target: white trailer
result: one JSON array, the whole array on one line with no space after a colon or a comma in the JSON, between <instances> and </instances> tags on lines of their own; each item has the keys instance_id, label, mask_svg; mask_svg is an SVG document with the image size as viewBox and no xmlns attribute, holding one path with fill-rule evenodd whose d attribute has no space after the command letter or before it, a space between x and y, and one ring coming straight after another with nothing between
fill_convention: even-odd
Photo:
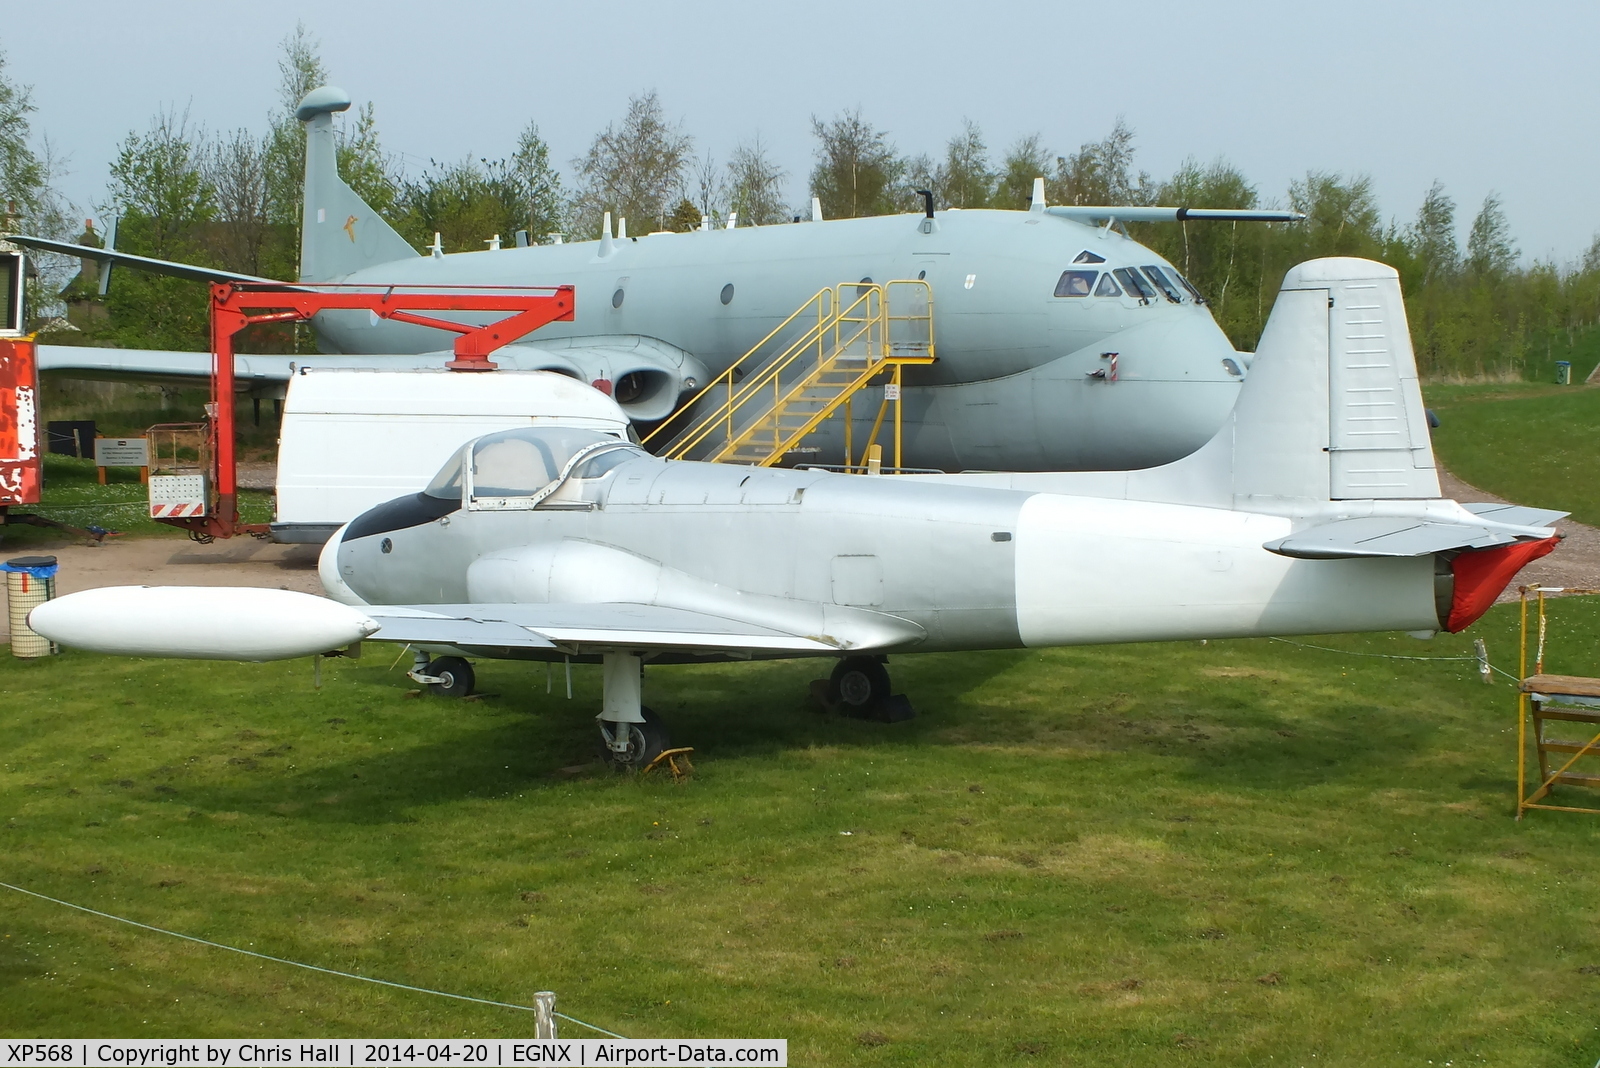
<instances>
[{"instance_id":1,"label":"white trailer","mask_svg":"<svg viewBox=\"0 0 1600 1068\"><path fill-rule=\"evenodd\" d=\"M305 370L290 377L280 431L276 485L276 515L271 527L274 541L321 544L349 519L385 501L422 490L450 455L467 440L496 431L545 424L592 428L627 438L630 420L610 397L571 377L544 371L453 372L444 370Z\"/></svg>"}]
</instances>

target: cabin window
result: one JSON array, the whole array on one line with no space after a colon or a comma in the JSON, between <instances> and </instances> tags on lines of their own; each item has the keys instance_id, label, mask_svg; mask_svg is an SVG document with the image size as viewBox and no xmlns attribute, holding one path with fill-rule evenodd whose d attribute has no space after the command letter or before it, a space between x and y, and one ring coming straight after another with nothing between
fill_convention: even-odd
<instances>
[{"instance_id":1,"label":"cabin window","mask_svg":"<svg viewBox=\"0 0 1600 1068\"><path fill-rule=\"evenodd\" d=\"M1096 297L1118 297L1122 295L1122 291L1114 279L1111 272L1102 274L1094 292Z\"/></svg>"},{"instance_id":2,"label":"cabin window","mask_svg":"<svg viewBox=\"0 0 1600 1068\"><path fill-rule=\"evenodd\" d=\"M720 295L720 302L724 305L730 304L734 294L734 285L728 282L722 289Z\"/></svg>"},{"instance_id":3,"label":"cabin window","mask_svg":"<svg viewBox=\"0 0 1600 1068\"><path fill-rule=\"evenodd\" d=\"M620 309L623 303L625 296L625 290L619 287L614 291L611 302L614 309Z\"/></svg>"},{"instance_id":4,"label":"cabin window","mask_svg":"<svg viewBox=\"0 0 1600 1068\"><path fill-rule=\"evenodd\" d=\"M1085 297L1090 295L1094 287L1097 271L1068 270L1063 272L1055 289L1055 297Z\"/></svg>"},{"instance_id":5,"label":"cabin window","mask_svg":"<svg viewBox=\"0 0 1600 1068\"><path fill-rule=\"evenodd\" d=\"M1098 264L1106 262L1104 257L1089 250L1083 250L1076 256L1072 262L1078 264Z\"/></svg>"},{"instance_id":6,"label":"cabin window","mask_svg":"<svg viewBox=\"0 0 1600 1068\"><path fill-rule=\"evenodd\" d=\"M1149 301L1156 296L1155 291L1150 285L1138 272L1130 268L1120 268L1115 271L1115 275L1128 295L1136 296L1143 301Z\"/></svg>"},{"instance_id":7,"label":"cabin window","mask_svg":"<svg viewBox=\"0 0 1600 1068\"><path fill-rule=\"evenodd\" d=\"M1144 272L1161 291L1171 303L1182 303L1182 297L1177 288L1160 267L1152 265L1143 267Z\"/></svg>"}]
</instances>

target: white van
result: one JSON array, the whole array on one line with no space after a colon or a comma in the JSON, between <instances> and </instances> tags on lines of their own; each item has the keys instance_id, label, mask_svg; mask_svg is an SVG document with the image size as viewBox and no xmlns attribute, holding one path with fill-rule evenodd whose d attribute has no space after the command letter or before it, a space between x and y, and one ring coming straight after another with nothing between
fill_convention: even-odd
<instances>
[{"instance_id":1,"label":"white van","mask_svg":"<svg viewBox=\"0 0 1600 1068\"><path fill-rule=\"evenodd\" d=\"M276 486L276 517L270 528L275 542L322 544L346 521L385 501L422 490L444 462L463 442L486 433L534 425L557 425L590 428L628 438L630 420L610 397L568 376L542 371L459 372L431 370L302 369L289 380L280 432Z\"/></svg>"}]
</instances>

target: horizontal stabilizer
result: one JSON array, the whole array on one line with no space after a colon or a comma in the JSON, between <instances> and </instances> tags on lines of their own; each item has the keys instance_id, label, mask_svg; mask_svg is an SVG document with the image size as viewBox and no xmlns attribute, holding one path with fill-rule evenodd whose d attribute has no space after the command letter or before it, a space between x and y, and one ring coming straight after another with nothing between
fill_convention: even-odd
<instances>
[{"instance_id":1,"label":"horizontal stabilizer","mask_svg":"<svg viewBox=\"0 0 1600 1068\"><path fill-rule=\"evenodd\" d=\"M5 240L28 248L65 255L80 259L91 259L102 263L134 268L151 273L162 274L209 282L245 281L250 282L275 282L276 280L218 268L212 268L136 255L111 249L104 249L67 242L22 235L5 235Z\"/></svg>"},{"instance_id":2,"label":"horizontal stabilizer","mask_svg":"<svg viewBox=\"0 0 1600 1068\"><path fill-rule=\"evenodd\" d=\"M1505 503L1468 503L1462 505L1466 510L1484 519L1499 523L1514 525L1536 527L1544 527L1569 515L1570 512L1535 508Z\"/></svg>"},{"instance_id":3,"label":"horizontal stabilizer","mask_svg":"<svg viewBox=\"0 0 1600 1068\"><path fill-rule=\"evenodd\" d=\"M370 640L392 642L446 644L471 647L553 647L613 649L620 645L638 649L696 649L802 653L837 652L837 646L814 638L795 635L709 614L637 603L604 603L600 604L472 604L363 607L363 611L380 625Z\"/></svg>"},{"instance_id":4,"label":"horizontal stabilizer","mask_svg":"<svg viewBox=\"0 0 1600 1068\"><path fill-rule=\"evenodd\" d=\"M1482 524L1460 523L1419 517L1367 516L1324 523L1267 543L1263 547L1279 555L1304 559L1336 559L1370 557L1417 557L1443 551L1489 549L1527 540L1542 540L1552 536L1553 531L1530 524L1507 524L1491 521Z\"/></svg>"}]
</instances>

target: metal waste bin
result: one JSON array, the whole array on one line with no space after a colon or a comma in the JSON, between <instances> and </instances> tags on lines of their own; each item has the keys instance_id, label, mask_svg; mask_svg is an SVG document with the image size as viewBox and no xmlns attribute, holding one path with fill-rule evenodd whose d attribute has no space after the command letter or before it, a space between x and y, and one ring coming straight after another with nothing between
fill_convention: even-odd
<instances>
[{"instance_id":1,"label":"metal waste bin","mask_svg":"<svg viewBox=\"0 0 1600 1068\"><path fill-rule=\"evenodd\" d=\"M1555 363L1556 379L1556 384L1563 385L1567 385L1571 383L1571 362L1562 360Z\"/></svg>"},{"instance_id":2,"label":"metal waste bin","mask_svg":"<svg viewBox=\"0 0 1600 1068\"><path fill-rule=\"evenodd\" d=\"M31 609L55 596L55 578L58 568L56 556L19 556L0 564L0 570L6 573L9 614L9 631L12 654L19 658L34 658L56 654L60 651L55 644L28 627L27 616Z\"/></svg>"}]
</instances>

